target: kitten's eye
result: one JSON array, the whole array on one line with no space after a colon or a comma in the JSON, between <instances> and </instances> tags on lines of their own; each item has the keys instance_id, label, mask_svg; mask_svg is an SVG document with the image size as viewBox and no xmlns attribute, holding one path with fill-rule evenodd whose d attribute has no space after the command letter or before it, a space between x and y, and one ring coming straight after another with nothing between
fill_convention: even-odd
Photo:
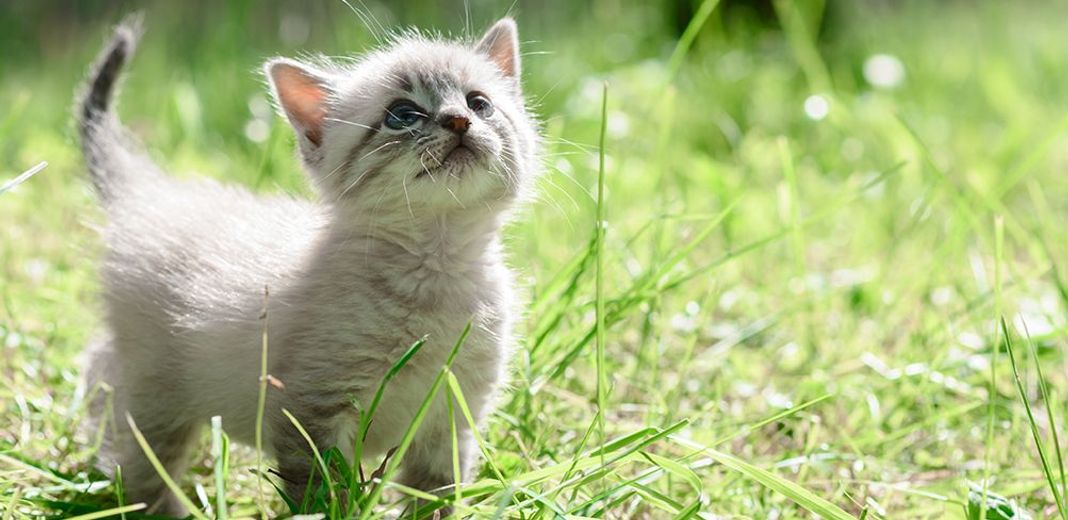
<instances>
[{"instance_id":1,"label":"kitten's eye","mask_svg":"<svg viewBox=\"0 0 1068 520\"><path fill-rule=\"evenodd\" d=\"M384 123L389 129L400 130L412 126L427 116L420 108L410 102L402 101L394 104L387 109Z\"/></svg>"},{"instance_id":2,"label":"kitten's eye","mask_svg":"<svg viewBox=\"0 0 1068 520\"><path fill-rule=\"evenodd\" d=\"M467 104L470 109L483 118L491 116L494 112L494 107L488 98L484 95L478 92L473 92L467 95Z\"/></svg>"}]
</instances>

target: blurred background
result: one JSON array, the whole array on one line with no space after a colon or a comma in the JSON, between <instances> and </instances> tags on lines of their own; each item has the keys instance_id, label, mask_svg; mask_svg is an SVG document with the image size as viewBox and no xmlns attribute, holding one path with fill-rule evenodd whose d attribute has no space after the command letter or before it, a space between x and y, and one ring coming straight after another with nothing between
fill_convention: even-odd
<instances>
[{"instance_id":1,"label":"blurred background","mask_svg":"<svg viewBox=\"0 0 1068 520\"><path fill-rule=\"evenodd\" d=\"M209 176L271 192L311 196L293 153L291 131L271 108L258 67L271 55L353 56L377 43L382 33L406 26L472 39L503 14L517 17L522 42L525 92L542 123L547 160L537 199L508 230L508 247L530 302L513 389L487 432L501 470L515 476L569 460L594 416L597 369L590 337L594 294L590 241L594 227L602 92L607 83L606 257L608 437L688 420L684 434L779 474L857 516L896 518L977 518L973 488L1010 499L1038 518L1057 514L1055 494L1066 494L1062 469L1052 492L1031 429L1049 446L1067 411L1066 316L1068 312L1068 45L1064 2L775 0L422 1L101 1L6 0L0 14L0 181L47 160L50 166L16 190L0 195L0 455L0 504L19 493L40 511L67 502L114 504L110 487L77 492L53 482L87 483L92 442L74 435L82 405L74 393L79 371L76 355L99 321L94 266L101 249L94 228L100 218L85 182L71 119L74 92L112 24L132 9L145 11L147 32L121 94L120 113L164 167L180 177ZM694 500L714 518L810 518L806 506L673 444L655 448L700 476L697 490L666 477L611 487L645 470L640 464L576 485L568 513L615 518L670 518ZM1019 367L1017 379L996 324L1005 315ZM234 506L253 507L238 488ZM1054 470L1060 454L1046 447Z\"/></svg>"}]
</instances>

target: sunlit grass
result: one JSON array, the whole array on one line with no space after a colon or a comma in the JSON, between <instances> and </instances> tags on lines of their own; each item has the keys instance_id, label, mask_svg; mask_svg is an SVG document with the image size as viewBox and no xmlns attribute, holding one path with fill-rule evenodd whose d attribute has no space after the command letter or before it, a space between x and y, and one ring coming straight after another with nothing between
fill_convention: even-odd
<instances>
[{"instance_id":1,"label":"sunlit grass","mask_svg":"<svg viewBox=\"0 0 1068 520\"><path fill-rule=\"evenodd\" d=\"M596 1L588 7L519 10L526 91L544 120L546 167L537 199L508 229L507 246L528 301L511 388L477 440L485 462L471 483L423 504L481 517L736 518L1005 518L1019 508L1038 518L1062 515L1067 487L1057 423L1067 417L1068 237L1068 115L1068 51L1062 25L1068 10L1054 4L901 2L899 6L774 2L770 21L711 0L694 3L689 20L656 3ZM26 41L58 41L0 61L0 319L0 518L146 516L91 467L93 441L78 434L87 398L77 391L79 353L101 319L94 271L101 246L91 227L101 218L84 181L69 120L72 95L110 20L52 26L0 14L4 49L28 49ZM307 50L336 55L357 52L374 42L364 24L341 1L301 10L237 0L206 18L177 2L147 7L147 36L121 97L121 112L163 165L179 176L207 175L269 191L308 196L285 123L271 113L255 70L265 57ZM283 499L249 450L228 445L224 422L205 433L201 460L177 485L204 516L260 517L259 485L273 514L301 507ZM347 467L335 447L318 446L320 471L332 482L308 507L359 519L399 511L411 490L381 480L391 474L400 458ZM371 8L387 27L401 21L462 33L463 17L429 2L425 9ZM455 406L457 420L472 420L458 384L444 367L435 386ZM486 24L509 7L472 2L474 25ZM864 67L901 63L903 76L874 82ZM49 167L11 190L5 183L44 161ZM69 39L23 37L33 28Z\"/></svg>"}]
</instances>

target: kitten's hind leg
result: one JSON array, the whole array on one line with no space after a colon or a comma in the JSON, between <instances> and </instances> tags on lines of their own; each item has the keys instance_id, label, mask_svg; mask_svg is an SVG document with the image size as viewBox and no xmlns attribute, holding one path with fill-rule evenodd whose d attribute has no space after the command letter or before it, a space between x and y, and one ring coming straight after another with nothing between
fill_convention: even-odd
<instances>
[{"instance_id":1,"label":"kitten's hind leg","mask_svg":"<svg viewBox=\"0 0 1068 520\"><path fill-rule=\"evenodd\" d=\"M113 464L112 468L100 468L114 475L114 465L122 469L123 491L128 503L142 502L148 506L147 513L185 518L189 512L163 480L133 435L124 416L116 420L118 431L113 432L111 457L105 463ZM133 413L138 428L162 466L175 482L179 482L189 463L190 453L201 429L196 423L174 424L158 421L137 421L137 415Z\"/></svg>"},{"instance_id":2,"label":"kitten's hind leg","mask_svg":"<svg viewBox=\"0 0 1068 520\"><path fill-rule=\"evenodd\" d=\"M97 456L97 467L112 478L116 477L115 467L120 467L126 501L130 503L144 502L153 513L185 517L187 510L169 490L134 437L125 416L130 414L168 474L177 481L187 466L190 453L201 427L196 421L177 413L177 396L159 392L158 388L168 386L161 374L150 375L131 367L130 357L120 352L114 336L109 333L101 333L92 340L86 350L85 390L90 398L86 435L93 440L98 432L103 431L103 441Z\"/></svg>"},{"instance_id":3,"label":"kitten's hind leg","mask_svg":"<svg viewBox=\"0 0 1068 520\"><path fill-rule=\"evenodd\" d=\"M189 511L170 490L133 436L123 416L118 422L120 431L114 440L117 447L114 461L121 469L125 496L128 502L144 502L148 507L147 512L177 517L186 517ZM196 423L168 424L162 421L140 423L134 415L135 422L162 465L173 480L178 481L188 465L191 452L201 428Z\"/></svg>"},{"instance_id":4,"label":"kitten's hind leg","mask_svg":"<svg viewBox=\"0 0 1068 520\"><path fill-rule=\"evenodd\" d=\"M77 390L78 394L87 401L86 408L87 418L80 424L80 432L94 445L100 443L97 456L104 461L110 458L110 453L113 449L106 434L108 429L113 429L114 422L114 383L118 378L118 364L115 359L113 338L109 332L103 331L95 334L90 340L78 364L85 367L82 376L82 380Z\"/></svg>"}]
</instances>

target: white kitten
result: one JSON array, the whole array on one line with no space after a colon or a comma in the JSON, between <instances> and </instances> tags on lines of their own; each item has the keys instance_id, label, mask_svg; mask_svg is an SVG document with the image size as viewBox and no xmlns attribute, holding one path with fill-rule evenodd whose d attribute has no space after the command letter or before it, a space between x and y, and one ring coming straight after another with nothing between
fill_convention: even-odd
<instances>
[{"instance_id":1,"label":"white kitten","mask_svg":"<svg viewBox=\"0 0 1068 520\"><path fill-rule=\"evenodd\" d=\"M115 389L111 411L98 398L93 411L98 424L111 414L100 464L106 472L120 464L129 501L148 501L159 513L182 514L184 509L167 490L126 428L123 414L130 413L171 475L179 475L189 462L191 445L211 416L221 415L228 434L247 444L255 438L264 291L269 286L269 373L285 384L268 392L264 439L292 496L301 497L313 463L308 446L281 410L291 410L321 448L337 446L350 456L358 420L353 400L366 407L387 370L417 339L429 340L388 387L364 448L371 456L396 446L466 323L473 327L453 367L473 414L484 419L506 374L515 312L509 272L502 261L499 229L536 174L538 137L521 95L517 33L513 20L503 18L475 46L408 35L350 65L273 59L264 68L277 104L296 131L301 157L320 194L320 202L256 196L241 188L207 181L185 182L166 177L121 128L111 106L113 87L140 34L137 21L120 24L91 76L80 113L83 148L91 176L107 214L107 255L102 270L108 332L88 349L87 385L106 383ZM444 396L434 403L403 461L403 482L428 491L453 484L448 416ZM468 476L477 453L463 417L457 419L463 473Z\"/></svg>"}]
</instances>

